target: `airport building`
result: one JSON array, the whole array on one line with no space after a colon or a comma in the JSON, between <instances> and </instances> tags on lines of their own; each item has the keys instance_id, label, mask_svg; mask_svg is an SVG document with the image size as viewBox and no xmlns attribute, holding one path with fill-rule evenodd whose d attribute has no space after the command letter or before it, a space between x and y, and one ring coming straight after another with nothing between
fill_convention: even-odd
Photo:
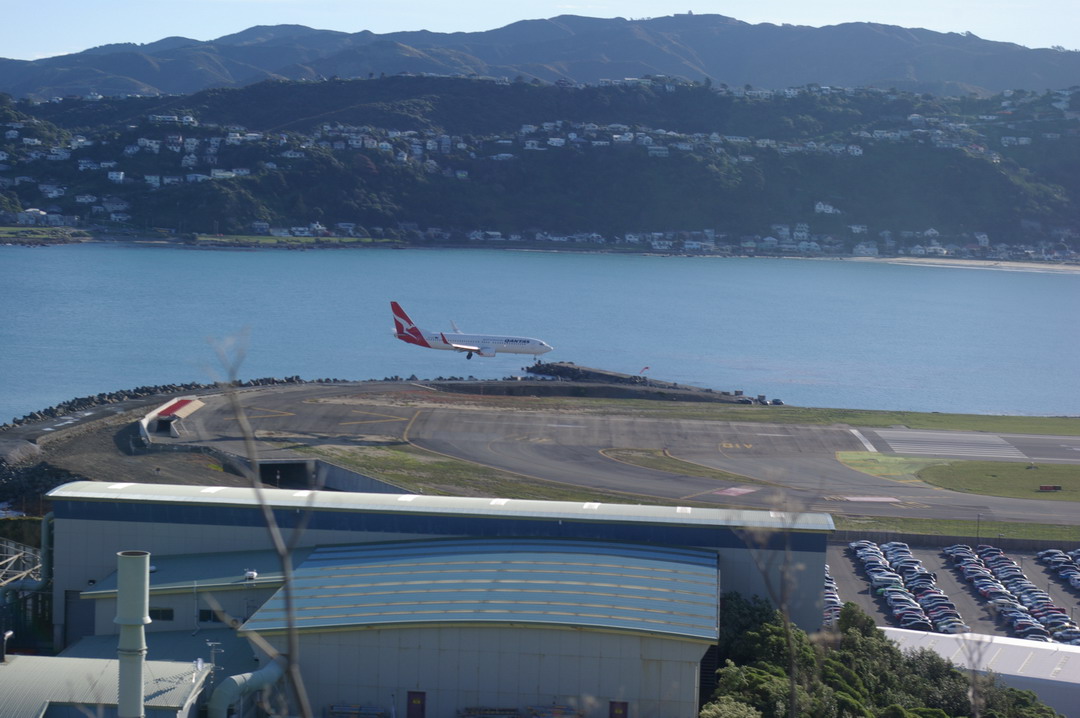
<instances>
[{"instance_id":1,"label":"airport building","mask_svg":"<svg viewBox=\"0 0 1080 718\"><path fill-rule=\"evenodd\" d=\"M117 554L126 551L150 552L148 659L190 660L205 636L227 653L221 664L248 677L235 681L222 674L206 680L212 703L241 711L251 702L236 685L258 688L281 676L273 652L286 652L290 625L295 629L305 687L317 715L342 716L376 713L407 718L500 712L540 716L560 712L592 718L695 718L699 706L703 663L724 619L721 595L730 591L788 602L793 620L808 631L819 628L826 541L834 526L829 515L714 509L274 489L77 482L52 490L54 640L79 656L117 637ZM266 527L268 511L291 546L292 580L287 582ZM262 639L250 647L243 640L256 634Z\"/></svg>"}]
</instances>

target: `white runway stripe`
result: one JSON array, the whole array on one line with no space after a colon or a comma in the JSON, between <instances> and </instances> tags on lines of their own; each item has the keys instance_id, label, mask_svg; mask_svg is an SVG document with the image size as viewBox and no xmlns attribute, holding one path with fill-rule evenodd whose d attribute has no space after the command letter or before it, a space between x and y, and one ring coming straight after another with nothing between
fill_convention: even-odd
<instances>
[{"instance_id":1,"label":"white runway stripe","mask_svg":"<svg viewBox=\"0 0 1080 718\"><path fill-rule=\"evenodd\" d=\"M884 440L892 451L902 454L939 455L972 457L1028 459L1026 455L997 435L971 434L959 434L943 432L930 432L891 430L876 430L877 435Z\"/></svg>"},{"instance_id":2,"label":"white runway stripe","mask_svg":"<svg viewBox=\"0 0 1080 718\"><path fill-rule=\"evenodd\" d=\"M873 445L859 430L853 428L849 430L863 445L868 452L877 453L877 449Z\"/></svg>"}]
</instances>

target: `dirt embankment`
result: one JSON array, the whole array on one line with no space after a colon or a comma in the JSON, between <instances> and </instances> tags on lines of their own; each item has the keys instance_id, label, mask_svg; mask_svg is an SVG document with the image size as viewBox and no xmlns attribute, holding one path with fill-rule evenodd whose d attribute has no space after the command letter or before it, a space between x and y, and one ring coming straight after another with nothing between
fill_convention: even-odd
<instances>
[{"instance_id":1,"label":"dirt embankment","mask_svg":"<svg viewBox=\"0 0 1080 718\"><path fill-rule=\"evenodd\" d=\"M71 481L86 480L117 482L188 484L207 485L246 485L246 480L222 469L215 458L199 453L150 453L140 447L135 413L127 413L96 423L93 427L52 436L35 460L13 465L0 464L0 502L9 501L12 509L34 516L41 516L50 509L43 497L52 488Z\"/></svg>"}]
</instances>

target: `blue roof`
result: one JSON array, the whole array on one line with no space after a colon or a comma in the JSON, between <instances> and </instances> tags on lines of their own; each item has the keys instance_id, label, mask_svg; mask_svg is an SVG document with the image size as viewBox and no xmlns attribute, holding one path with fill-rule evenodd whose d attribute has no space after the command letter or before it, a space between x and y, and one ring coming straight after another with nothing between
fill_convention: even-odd
<instances>
[{"instance_id":1,"label":"blue roof","mask_svg":"<svg viewBox=\"0 0 1080 718\"><path fill-rule=\"evenodd\" d=\"M405 542L317 548L296 568L293 585L298 630L426 624L540 624L641 632L712 641L716 639L719 577L716 552L600 542L518 540L513 542L472 539ZM283 596L280 591L252 616L241 630L271 632L286 628Z\"/></svg>"}]
</instances>

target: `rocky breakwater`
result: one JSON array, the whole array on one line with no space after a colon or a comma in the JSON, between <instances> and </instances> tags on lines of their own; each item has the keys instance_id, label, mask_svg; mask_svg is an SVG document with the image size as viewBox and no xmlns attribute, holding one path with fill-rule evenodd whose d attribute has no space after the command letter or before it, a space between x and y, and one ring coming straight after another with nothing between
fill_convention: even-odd
<instances>
[{"instance_id":1,"label":"rocky breakwater","mask_svg":"<svg viewBox=\"0 0 1080 718\"><path fill-rule=\"evenodd\" d=\"M0 431L47 420L59 418L98 407L117 404L128 401L160 396L224 390L229 387L222 384L192 383L144 386L112 392L105 392L90 396L75 398L41 410L32 412L0 426ZM282 378L270 377L247 380L235 383L235 388L246 388L287 384L322 383L339 383L349 380L329 379L306 380L296 376Z\"/></svg>"}]
</instances>

